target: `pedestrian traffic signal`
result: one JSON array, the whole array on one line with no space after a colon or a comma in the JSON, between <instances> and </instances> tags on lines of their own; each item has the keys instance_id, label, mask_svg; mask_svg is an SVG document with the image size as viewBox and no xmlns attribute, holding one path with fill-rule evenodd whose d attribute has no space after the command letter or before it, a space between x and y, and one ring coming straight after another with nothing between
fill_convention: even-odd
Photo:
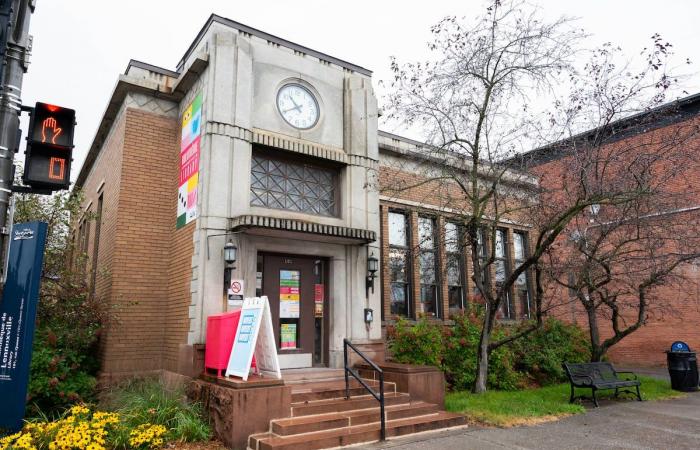
<instances>
[{"instance_id":1,"label":"pedestrian traffic signal","mask_svg":"<svg viewBox=\"0 0 700 450\"><path fill-rule=\"evenodd\" d=\"M23 180L24 184L36 188L52 190L68 189L70 184L70 170L73 146L73 135L75 123L75 111L68 108L37 102L31 114L30 124L28 136Z\"/></svg>"}]
</instances>

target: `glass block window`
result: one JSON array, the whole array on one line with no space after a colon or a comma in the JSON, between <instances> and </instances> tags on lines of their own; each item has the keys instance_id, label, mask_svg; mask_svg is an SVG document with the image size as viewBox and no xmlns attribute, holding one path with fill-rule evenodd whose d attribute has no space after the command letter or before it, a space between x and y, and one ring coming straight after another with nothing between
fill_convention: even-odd
<instances>
[{"instance_id":1,"label":"glass block window","mask_svg":"<svg viewBox=\"0 0 700 450\"><path fill-rule=\"evenodd\" d=\"M277 209L296 211L315 215L332 216L337 215L337 170L311 165L296 161L272 158L268 156L254 153L252 158L251 179L251 205Z\"/></svg>"},{"instance_id":2,"label":"glass block window","mask_svg":"<svg viewBox=\"0 0 700 450\"><path fill-rule=\"evenodd\" d=\"M407 215L399 212L389 212L389 261L391 301L390 311L392 315L409 316L410 284L408 225L408 220Z\"/></svg>"},{"instance_id":3,"label":"glass block window","mask_svg":"<svg viewBox=\"0 0 700 450\"><path fill-rule=\"evenodd\" d=\"M438 283L436 266L437 260L437 252L435 234L435 219L427 217L418 217L418 232L419 242L418 249L420 284L420 304L421 312L428 316L435 317L439 317L438 304Z\"/></svg>"},{"instance_id":4,"label":"glass block window","mask_svg":"<svg viewBox=\"0 0 700 450\"><path fill-rule=\"evenodd\" d=\"M445 244L446 266L446 274L448 289L448 301L450 314L456 313L464 308L464 296L463 283L464 263L463 254L462 235L460 227L456 224L451 222L445 222Z\"/></svg>"}]
</instances>

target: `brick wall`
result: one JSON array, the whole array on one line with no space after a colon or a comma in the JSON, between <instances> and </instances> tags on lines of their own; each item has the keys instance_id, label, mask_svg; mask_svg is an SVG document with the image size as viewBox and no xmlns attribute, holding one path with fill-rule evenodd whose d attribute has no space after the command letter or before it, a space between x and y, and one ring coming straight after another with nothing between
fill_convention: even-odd
<instances>
[{"instance_id":1,"label":"brick wall","mask_svg":"<svg viewBox=\"0 0 700 450\"><path fill-rule=\"evenodd\" d=\"M125 108L116 121L84 185L87 196L85 204L95 209L97 194L93 191L104 181L102 190L104 197L102 226L99 247L98 266L105 276L98 276L97 292L109 306L112 319L104 335L102 349L103 377L165 369L177 371L179 346L186 343L190 291L193 223L179 230L175 230L177 189L179 166L179 123L177 119L133 108Z\"/></svg>"},{"instance_id":2,"label":"brick wall","mask_svg":"<svg viewBox=\"0 0 700 450\"><path fill-rule=\"evenodd\" d=\"M641 328L622 340L609 351L608 356L614 362L637 365L665 365L665 354L674 340L687 341L691 347L700 350L700 267L696 264L687 264L679 272L680 278L667 286L663 286L655 290L647 323ZM700 116L685 121L660 128L609 144L603 151L615 151L627 160L643 153L649 154L662 153L669 163L655 174L657 182L669 196L663 209L700 206L700 160L694 156L700 156L700 136L697 132L700 125ZM563 190L571 157L563 157L536 165L533 170L539 174L541 185L552 191L553 198ZM582 307L575 301L553 311L559 317L579 324L587 331L587 317ZM684 223L691 227L700 220L700 211L692 211L679 215L674 215L674 223ZM605 338L612 334L610 321L601 317L601 337ZM553 296L557 301L567 302L569 294L565 289L553 290ZM632 319L637 309L631 309L626 312L628 319ZM673 175L662 179L657 179L663 172ZM671 171L666 170L673 164L678 165Z\"/></svg>"},{"instance_id":3,"label":"brick wall","mask_svg":"<svg viewBox=\"0 0 700 450\"><path fill-rule=\"evenodd\" d=\"M100 156L95 162L91 171L82 188L85 199L83 210L95 213L99 196L103 195L102 217L95 219L100 221L100 234L99 243L94 242L96 221L90 222L91 229L89 235L92 239L87 248L88 259L87 263L89 268L93 267L92 260L94 253L94 246L99 244L99 251L97 257L97 273L95 279L95 294L109 306L112 293L112 286L115 252L119 195L121 184L122 151L124 142L125 116L123 110L116 119L108 136L104 142ZM103 333L101 340L101 352L103 360L111 338L109 333ZM113 313L108 316L113 317Z\"/></svg>"}]
</instances>

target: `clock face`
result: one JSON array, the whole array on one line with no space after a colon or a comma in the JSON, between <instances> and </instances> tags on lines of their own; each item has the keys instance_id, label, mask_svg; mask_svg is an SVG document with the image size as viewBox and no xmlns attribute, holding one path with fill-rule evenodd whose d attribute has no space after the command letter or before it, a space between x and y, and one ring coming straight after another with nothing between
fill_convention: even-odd
<instances>
[{"instance_id":1,"label":"clock face","mask_svg":"<svg viewBox=\"0 0 700 450\"><path fill-rule=\"evenodd\" d=\"M287 123L296 128L301 129L308 129L314 126L318 120L319 116L319 108L318 103L312 93L306 88L298 84L287 84L280 89L277 96L277 106L280 113Z\"/></svg>"}]
</instances>

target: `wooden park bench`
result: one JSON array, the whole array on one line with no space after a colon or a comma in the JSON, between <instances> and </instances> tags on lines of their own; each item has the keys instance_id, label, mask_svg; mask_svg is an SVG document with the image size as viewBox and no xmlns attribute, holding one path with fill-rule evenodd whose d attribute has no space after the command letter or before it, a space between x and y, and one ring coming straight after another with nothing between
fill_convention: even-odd
<instances>
[{"instance_id":1,"label":"wooden park bench","mask_svg":"<svg viewBox=\"0 0 700 450\"><path fill-rule=\"evenodd\" d=\"M604 362L594 362L592 363L562 363L571 384L571 390L570 403L574 402L576 398L587 398L585 397L575 397L574 392L574 388L588 388L592 389L592 399L596 407L599 406L596 395L597 390L610 390L615 389L615 398L620 392L634 394L633 391L626 389L620 391L621 388L630 388L635 387L637 399L641 402L640 387L641 383L636 375L632 372L616 371L610 363ZM628 377L622 379L619 374L626 374ZM634 378L628 378L631 374Z\"/></svg>"}]
</instances>

